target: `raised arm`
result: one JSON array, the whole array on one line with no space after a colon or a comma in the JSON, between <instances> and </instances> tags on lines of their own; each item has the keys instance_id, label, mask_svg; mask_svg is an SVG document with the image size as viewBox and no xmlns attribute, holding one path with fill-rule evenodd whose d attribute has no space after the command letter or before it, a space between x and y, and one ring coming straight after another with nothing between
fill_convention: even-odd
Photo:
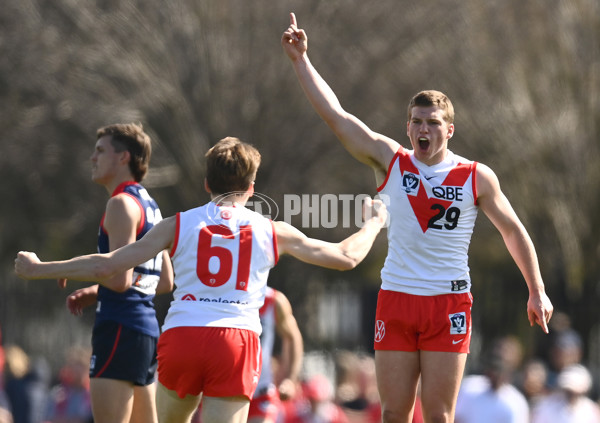
<instances>
[{"instance_id":1,"label":"raised arm","mask_svg":"<svg viewBox=\"0 0 600 423\"><path fill-rule=\"evenodd\" d=\"M372 167L376 172L378 180L384 178L390 161L400 146L396 141L372 131L358 118L344 110L334 92L312 65L307 54L307 36L304 30L298 28L295 15L290 13L290 27L282 35L282 46L291 61L299 81L305 93L315 110L328 125L349 152L358 160Z\"/></svg>"},{"instance_id":2,"label":"raised arm","mask_svg":"<svg viewBox=\"0 0 600 423\"><path fill-rule=\"evenodd\" d=\"M373 200L367 197L363 206L365 216L369 216L361 229L339 243L332 243L308 237L292 226L282 221L274 222L279 254L289 254L304 262L328 268L340 270L348 270L354 268L364 259L371 248L381 228L386 224L387 216L387 211L383 203L379 200Z\"/></svg>"},{"instance_id":3,"label":"raised arm","mask_svg":"<svg viewBox=\"0 0 600 423\"><path fill-rule=\"evenodd\" d=\"M501 234L507 248L521 272L527 284L529 292L529 299L527 305L527 310L529 321L532 326L536 323L548 334L548 329L547 325L553 313L553 306L546 293L539 266L536 252L532 241L528 233L513 209L509 201L501 190L497 175L488 167L479 163L477 170L477 181L478 203L484 212Z\"/></svg>"},{"instance_id":4,"label":"raised arm","mask_svg":"<svg viewBox=\"0 0 600 423\"><path fill-rule=\"evenodd\" d=\"M41 262L34 252L19 252L15 262L15 271L18 276L25 279L57 279L64 278L82 281L95 281L110 288L110 282L112 277L154 257L161 251L169 248L174 238L175 230L175 217L171 217L161 221L140 240L105 254L92 254L61 261Z\"/></svg>"}]
</instances>

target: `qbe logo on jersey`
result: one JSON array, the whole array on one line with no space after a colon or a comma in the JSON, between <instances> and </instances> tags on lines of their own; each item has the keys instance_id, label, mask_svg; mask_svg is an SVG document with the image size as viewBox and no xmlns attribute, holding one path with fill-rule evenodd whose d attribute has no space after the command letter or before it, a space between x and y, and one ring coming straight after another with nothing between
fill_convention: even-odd
<instances>
[{"instance_id":1,"label":"qbe logo on jersey","mask_svg":"<svg viewBox=\"0 0 600 423\"><path fill-rule=\"evenodd\" d=\"M450 325L450 335L456 335L465 334L467 330L466 313L464 312L460 312L449 315Z\"/></svg>"}]
</instances>

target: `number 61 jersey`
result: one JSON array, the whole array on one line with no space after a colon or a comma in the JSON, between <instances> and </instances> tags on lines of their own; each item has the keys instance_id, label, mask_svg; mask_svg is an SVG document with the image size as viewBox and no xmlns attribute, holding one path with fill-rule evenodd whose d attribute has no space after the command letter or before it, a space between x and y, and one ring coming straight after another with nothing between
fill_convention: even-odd
<instances>
[{"instance_id":1,"label":"number 61 jersey","mask_svg":"<svg viewBox=\"0 0 600 423\"><path fill-rule=\"evenodd\" d=\"M246 329L261 333L259 310L264 301L269 270L278 262L276 239L272 221L253 211L241 206L222 206L209 202L203 206L176 214L176 231L171 254L175 275L174 299L171 304L162 331L181 326L207 326Z\"/></svg>"},{"instance_id":2,"label":"number 61 jersey","mask_svg":"<svg viewBox=\"0 0 600 423\"><path fill-rule=\"evenodd\" d=\"M382 289L417 295L436 295L469 292L471 286L468 263L468 250L477 214L476 173L476 162L469 161L448 151L445 160L433 166L427 166L416 159L412 151L400 147L389 166L385 181L378 189L381 200L386 204L390 218L388 233L388 253L382 272Z\"/></svg>"}]
</instances>

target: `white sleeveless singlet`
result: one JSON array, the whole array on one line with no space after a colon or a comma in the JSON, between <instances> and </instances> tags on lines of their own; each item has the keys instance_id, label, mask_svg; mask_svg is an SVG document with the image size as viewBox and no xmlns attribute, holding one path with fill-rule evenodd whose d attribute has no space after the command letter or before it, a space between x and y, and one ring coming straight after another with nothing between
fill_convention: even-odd
<instances>
[{"instance_id":1,"label":"white sleeveless singlet","mask_svg":"<svg viewBox=\"0 0 600 423\"><path fill-rule=\"evenodd\" d=\"M415 159L413 151L400 148L390 163L386 179L378 189L380 197L387 206L390 220L388 231L388 253L382 272L382 289L424 296L469 292L471 284L468 263L468 250L478 210L476 190L476 163L449 152L443 162L429 167Z\"/></svg>"}]
</instances>

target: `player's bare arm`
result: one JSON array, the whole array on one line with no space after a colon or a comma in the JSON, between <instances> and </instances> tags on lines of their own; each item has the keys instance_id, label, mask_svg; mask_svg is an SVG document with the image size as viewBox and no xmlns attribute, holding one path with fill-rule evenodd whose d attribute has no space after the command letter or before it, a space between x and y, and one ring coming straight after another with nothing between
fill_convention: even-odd
<instances>
[{"instance_id":1,"label":"player's bare arm","mask_svg":"<svg viewBox=\"0 0 600 423\"><path fill-rule=\"evenodd\" d=\"M349 270L354 268L364 259L381 229L386 224L387 214L385 206L380 200L373 200L366 198L363 207L364 215L368 217L361 229L339 243L333 243L308 237L298 230L285 222L274 222L279 254L289 254L304 262L324 267L340 270Z\"/></svg>"},{"instance_id":2,"label":"player's bare arm","mask_svg":"<svg viewBox=\"0 0 600 423\"><path fill-rule=\"evenodd\" d=\"M74 315L81 316L85 308L95 305L97 301L98 284L88 287L79 289L70 294L66 300L67 309ZM156 295L173 292L173 281L174 277L170 258L167 252L163 250L163 262L161 270L161 275L156 290Z\"/></svg>"},{"instance_id":3,"label":"player's bare arm","mask_svg":"<svg viewBox=\"0 0 600 423\"><path fill-rule=\"evenodd\" d=\"M290 13L290 25L282 37L282 45L292 63L299 81L307 97L318 114L327 123L344 146L357 160L370 166L375 170L378 182L384 179L389 163L400 146L397 142L387 137L372 131L358 118L344 110L334 92L312 65L307 54L307 36L304 30L298 28L295 15Z\"/></svg>"},{"instance_id":4,"label":"player's bare arm","mask_svg":"<svg viewBox=\"0 0 600 423\"><path fill-rule=\"evenodd\" d=\"M292 308L290 303L286 296L280 291L276 291L275 298L276 330L281 339L282 344L280 364L281 372L277 381L278 388L281 398L285 400L294 396L296 384L302 367L303 349L303 339L296 320L292 312Z\"/></svg>"},{"instance_id":5,"label":"player's bare arm","mask_svg":"<svg viewBox=\"0 0 600 423\"><path fill-rule=\"evenodd\" d=\"M121 247L135 242L137 229L139 226L142 214L139 206L136 201L126 194L120 194L109 199L107 203L103 225L108 234L110 251L113 251ZM131 287L132 281L133 269L131 268L104 281L104 286L117 292L124 292Z\"/></svg>"},{"instance_id":6,"label":"player's bare arm","mask_svg":"<svg viewBox=\"0 0 600 423\"><path fill-rule=\"evenodd\" d=\"M161 272L160 278L156 290L156 294L163 294L172 292L174 285L174 276L172 263L168 252L165 250L163 252Z\"/></svg>"},{"instance_id":7,"label":"player's bare arm","mask_svg":"<svg viewBox=\"0 0 600 423\"><path fill-rule=\"evenodd\" d=\"M79 281L97 281L103 285L105 280L110 280L113 276L148 260L154 257L163 250L170 248L174 238L176 221L174 216L161 221L140 240L105 254L92 254L73 258L68 260L44 262L40 261L36 254L32 252L19 252L15 261L15 271L18 276L24 279L49 279L66 278Z\"/></svg>"},{"instance_id":8,"label":"player's bare arm","mask_svg":"<svg viewBox=\"0 0 600 423\"><path fill-rule=\"evenodd\" d=\"M477 170L477 189L479 206L501 234L507 248L521 272L527 284L529 292L529 298L527 306L528 317L531 325L538 324L548 334L548 324L553 312L553 306L546 293L540 270L536 252L532 240L513 209L509 201L501 190L497 176L490 168L478 163Z\"/></svg>"}]
</instances>

